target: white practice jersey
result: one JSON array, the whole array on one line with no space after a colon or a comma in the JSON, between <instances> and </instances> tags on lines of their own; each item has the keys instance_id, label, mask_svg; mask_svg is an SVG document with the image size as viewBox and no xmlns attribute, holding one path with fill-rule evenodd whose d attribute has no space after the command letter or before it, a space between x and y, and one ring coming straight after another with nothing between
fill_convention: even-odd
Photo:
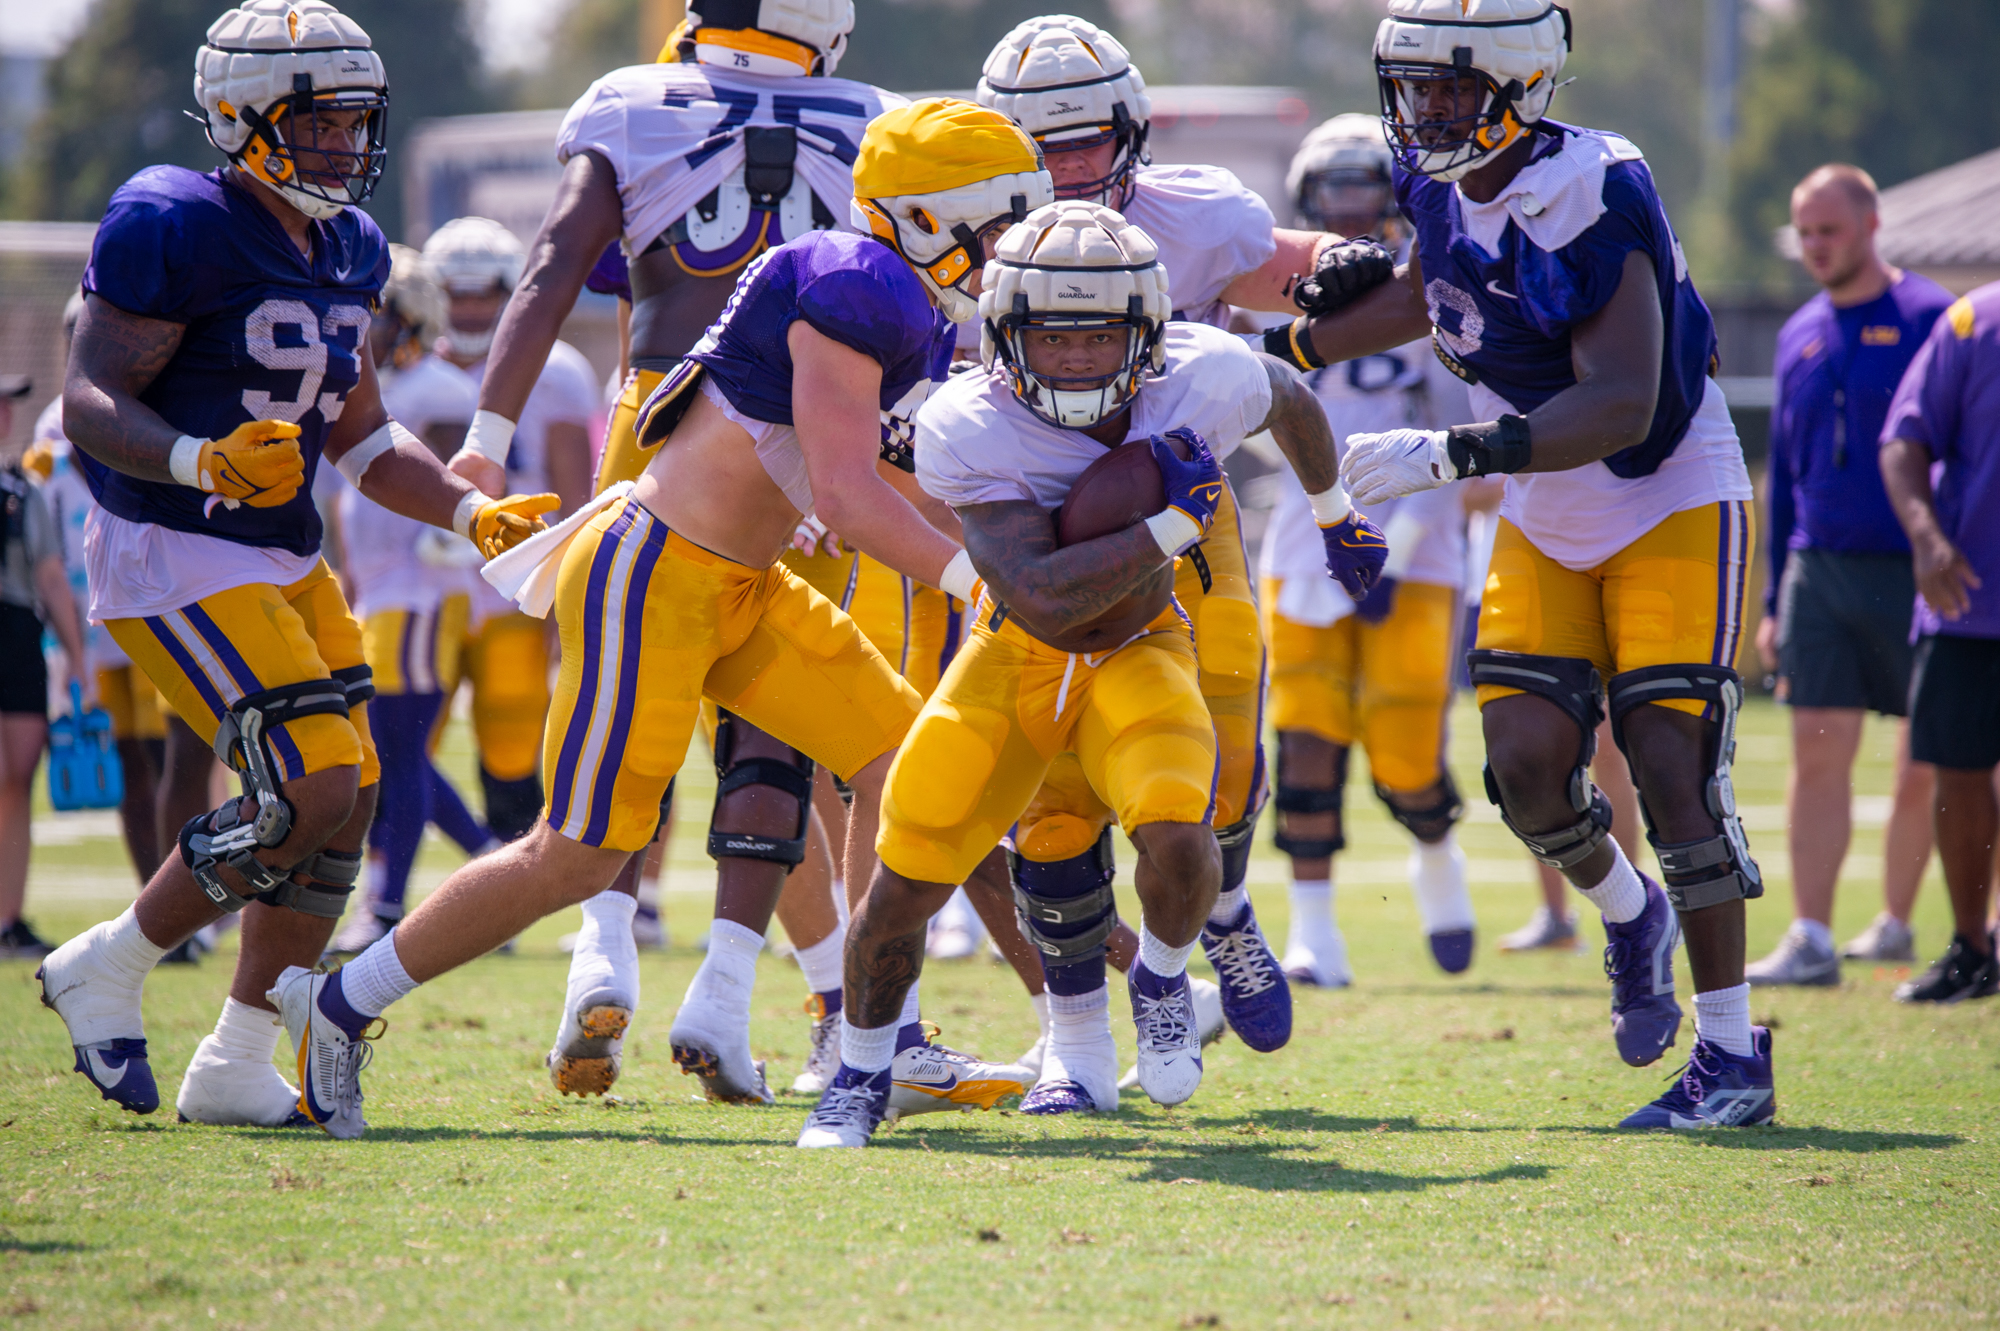
<instances>
[{"instance_id":1,"label":"white practice jersey","mask_svg":"<svg viewBox=\"0 0 2000 1331\"><path fill-rule=\"evenodd\" d=\"M811 195L817 195L840 229L851 229L852 165L865 125L883 111L908 104L906 99L866 84L836 78L782 77L728 71L693 63L651 63L615 70L596 81L568 112L557 135L557 157L564 162L580 151L596 151L616 173L624 223L623 244L628 257L640 254L712 191L718 191L716 227L748 222L749 196L743 185L744 129L788 126L796 131L795 186L778 211L785 238L794 239L811 228ZM719 234L704 250L718 250L736 237Z\"/></svg>"},{"instance_id":2,"label":"white practice jersey","mask_svg":"<svg viewBox=\"0 0 2000 1331\"><path fill-rule=\"evenodd\" d=\"M64 569L79 609L87 608L91 602L87 572L86 538L89 515L98 506L76 461L62 425L62 400L59 396L46 405L34 424L33 441L50 445L54 468L39 488L61 535ZM129 659L101 623L91 621L86 624L85 653L89 669L110 669L128 665Z\"/></svg>"},{"instance_id":3,"label":"white practice jersey","mask_svg":"<svg viewBox=\"0 0 2000 1331\"><path fill-rule=\"evenodd\" d=\"M1441 429L1473 420L1465 386L1439 362L1426 339L1396 349L1311 371L1305 378L1323 406L1336 439L1399 428ZM1323 541L1301 484L1288 472L1266 529L1259 557L1259 575L1280 581L1278 612L1297 622L1324 627L1352 612L1353 602L1327 574ZM1464 585L1466 519L1460 487L1450 485L1359 509L1387 533L1391 550L1386 573L1398 579L1456 588Z\"/></svg>"},{"instance_id":4,"label":"white practice jersey","mask_svg":"<svg viewBox=\"0 0 2000 1331\"><path fill-rule=\"evenodd\" d=\"M470 592L477 556L465 539L384 508L342 480L337 501L344 577L354 612L361 620L384 610L430 611L449 594ZM379 371L381 400L392 418L420 437L433 426L469 424L477 404L477 385L470 375L436 356L426 356L404 369ZM321 474L339 476L333 467L322 467Z\"/></svg>"},{"instance_id":5,"label":"white practice jersey","mask_svg":"<svg viewBox=\"0 0 2000 1331\"><path fill-rule=\"evenodd\" d=\"M547 437L552 425L567 424L588 430L601 402L595 371L583 354L565 341L554 341L542 370L524 406L511 443L507 461L508 485L510 493L543 493L551 490L547 465ZM467 370L476 390L483 380L488 362L482 359Z\"/></svg>"},{"instance_id":6,"label":"white practice jersey","mask_svg":"<svg viewBox=\"0 0 2000 1331\"><path fill-rule=\"evenodd\" d=\"M936 388L916 415L916 475L926 492L956 507L982 503L1031 501L1049 509L1061 505L1079 475L1107 449L1084 431L1059 428L1035 416L1015 396L1002 372L965 373ZM1165 334L1165 370L1145 381L1134 401L1125 436L1126 442L1186 426L1198 432L1220 461L1263 424L1271 407L1269 380L1263 364L1241 339L1199 323L1172 323Z\"/></svg>"},{"instance_id":7,"label":"white practice jersey","mask_svg":"<svg viewBox=\"0 0 2000 1331\"><path fill-rule=\"evenodd\" d=\"M1146 166L1136 171L1134 192L1122 214L1154 240L1167 273L1175 318L1226 327L1230 311L1220 294L1236 278L1259 269L1276 255L1273 214L1260 196L1246 188L1231 171L1210 165Z\"/></svg>"}]
</instances>

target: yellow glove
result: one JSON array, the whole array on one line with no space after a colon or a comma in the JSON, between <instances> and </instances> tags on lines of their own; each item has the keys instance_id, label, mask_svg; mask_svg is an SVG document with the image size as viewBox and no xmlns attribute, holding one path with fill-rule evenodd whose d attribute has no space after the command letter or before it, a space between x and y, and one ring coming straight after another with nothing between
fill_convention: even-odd
<instances>
[{"instance_id":1,"label":"yellow glove","mask_svg":"<svg viewBox=\"0 0 2000 1331\"><path fill-rule=\"evenodd\" d=\"M21 469L41 482L47 482L52 475L55 459L52 446L48 440L34 440L21 457Z\"/></svg>"},{"instance_id":2,"label":"yellow glove","mask_svg":"<svg viewBox=\"0 0 2000 1331\"><path fill-rule=\"evenodd\" d=\"M513 548L546 527L540 516L557 508L560 502L556 494L545 493L534 495L512 495L486 502L474 511L468 533L474 544L486 558L491 559Z\"/></svg>"},{"instance_id":3,"label":"yellow glove","mask_svg":"<svg viewBox=\"0 0 2000 1331\"><path fill-rule=\"evenodd\" d=\"M271 419L242 424L221 440L200 441L193 465L195 487L228 500L260 508L278 507L292 500L305 480L304 459L296 437L301 433L298 425Z\"/></svg>"}]
</instances>

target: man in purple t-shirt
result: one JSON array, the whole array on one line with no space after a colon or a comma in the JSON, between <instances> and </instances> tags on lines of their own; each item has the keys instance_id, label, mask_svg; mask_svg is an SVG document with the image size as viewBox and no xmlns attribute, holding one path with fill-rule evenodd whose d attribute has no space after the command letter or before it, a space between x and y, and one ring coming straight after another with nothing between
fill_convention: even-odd
<instances>
[{"instance_id":1,"label":"man in purple t-shirt","mask_svg":"<svg viewBox=\"0 0 2000 1331\"><path fill-rule=\"evenodd\" d=\"M1952 295L1927 277L1890 267L1876 254L1877 198L1874 182L1857 167L1835 163L1814 169L1792 192L1791 213L1807 271L1824 288L1790 318L1778 336L1768 485L1771 572L1756 643L1765 665L1779 674L1779 699L1790 704L1794 764L1786 798L1795 918L1774 952L1745 970L1751 984L1838 985L1842 958L1909 961L1915 956L1909 916L1930 853L1931 770L1908 761L1906 724L1899 739L1891 808L1884 831L1884 909L1862 934L1837 953L1831 927L1836 883L1851 840L1852 772L1867 712L1905 716L1912 654L1909 629L1915 593L1908 542L1889 505L1876 461L1876 441L1897 384Z\"/></svg>"},{"instance_id":2,"label":"man in purple t-shirt","mask_svg":"<svg viewBox=\"0 0 2000 1331\"><path fill-rule=\"evenodd\" d=\"M1934 830L1954 916L1954 937L1948 950L1925 974L1899 987L1895 997L1904 1002L1953 1002L2000 992L2000 970L1987 914L1999 812L1992 775L2000 759L2000 526L1992 517L2000 508L2000 282L1977 289L1952 304L1931 332L1897 390L1881 438L1881 466L1890 501L1911 543L1918 594L1916 617L1918 634L1911 702L1911 758L1937 766Z\"/></svg>"}]
</instances>

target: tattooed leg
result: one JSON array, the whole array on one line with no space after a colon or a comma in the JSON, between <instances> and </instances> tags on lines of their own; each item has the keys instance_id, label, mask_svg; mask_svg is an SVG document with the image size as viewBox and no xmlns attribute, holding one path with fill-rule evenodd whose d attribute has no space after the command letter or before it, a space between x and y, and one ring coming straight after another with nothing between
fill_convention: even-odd
<instances>
[{"instance_id":1,"label":"tattooed leg","mask_svg":"<svg viewBox=\"0 0 2000 1331\"><path fill-rule=\"evenodd\" d=\"M844 1008L852 1026L873 1030L897 1021L906 994L921 972L928 921L952 895L953 885L924 883L904 878L882 865L850 922L844 961Z\"/></svg>"}]
</instances>

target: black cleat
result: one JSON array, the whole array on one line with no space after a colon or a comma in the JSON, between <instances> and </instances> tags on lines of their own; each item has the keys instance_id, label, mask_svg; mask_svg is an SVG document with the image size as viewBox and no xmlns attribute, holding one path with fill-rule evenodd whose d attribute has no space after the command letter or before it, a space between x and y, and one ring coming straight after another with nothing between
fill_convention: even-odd
<instances>
[{"instance_id":1,"label":"black cleat","mask_svg":"<svg viewBox=\"0 0 2000 1331\"><path fill-rule=\"evenodd\" d=\"M1990 997L2000 991L2000 960L1991 952L1982 954L1974 950L1965 935L1955 934L1948 950L1922 975L1899 986L1894 995L1899 1002L1953 1004L1964 1000Z\"/></svg>"}]
</instances>

